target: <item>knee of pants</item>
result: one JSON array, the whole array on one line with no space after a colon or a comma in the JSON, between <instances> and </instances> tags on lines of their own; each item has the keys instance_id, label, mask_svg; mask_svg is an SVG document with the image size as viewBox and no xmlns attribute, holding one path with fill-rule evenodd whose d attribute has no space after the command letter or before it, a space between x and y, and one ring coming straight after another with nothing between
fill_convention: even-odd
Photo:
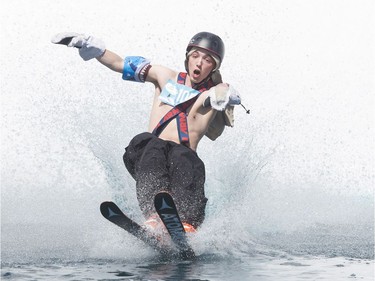
<instances>
[{"instance_id":1,"label":"knee of pants","mask_svg":"<svg viewBox=\"0 0 375 281\"><path fill-rule=\"evenodd\" d=\"M128 147L127 146L125 153L123 155L123 161L125 166L128 171L132 176L134 179L135 177L135 164L134 160L131 159L131 157L129 157Z\"/></svg>"}]
</instances>

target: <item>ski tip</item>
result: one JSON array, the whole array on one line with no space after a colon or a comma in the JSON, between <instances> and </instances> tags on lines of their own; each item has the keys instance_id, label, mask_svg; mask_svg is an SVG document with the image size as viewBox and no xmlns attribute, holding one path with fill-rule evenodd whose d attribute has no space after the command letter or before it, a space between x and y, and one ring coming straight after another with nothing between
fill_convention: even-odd
<instances>
[{"instance_id":1,"label":"ski tip","mask_svg":"<svg viewBox=\"0 0 375 281\"><path fill-rule=\"evenodd\" d=\"M114 205L116 204L111 201L105 201L100 204L100 209L104 208L108 206Z\"/></svg>"},{"instance_id":2,"label":"ski tip","mask_svg":"<svg viewBox=\"0 0 375 281\"><path fill-rule=\"evenodd\" d=\"M103 216L107 219L115 214L121 214L122 212L119 208L114 202L110 201L104 201L106 202L102 202L100 206L100 211Z\"/></svg>"}]
</instances>

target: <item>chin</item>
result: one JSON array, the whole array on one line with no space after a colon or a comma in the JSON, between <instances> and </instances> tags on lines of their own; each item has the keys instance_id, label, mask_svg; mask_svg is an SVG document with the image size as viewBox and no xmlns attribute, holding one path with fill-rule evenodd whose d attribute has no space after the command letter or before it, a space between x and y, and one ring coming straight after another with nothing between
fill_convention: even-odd
<instances>
[{"instance_id":1,"label":"chin","mask_svg":"<svg viewBox=\"0 0 375 281\"><path fill-rule=\"evenodd\" d=\"M194 77L194 74L190 75L189 74L191 82L195 83L193 84L198 84L202 82L206 77L198 76L200 77Z\"/></svg>"},{"instance_id":2,"label":"chin","mask_svg":"<svg viewBox=\"0 0 375 281\"><path fill-rule=\"evenodd\" d=\"M192 83L197 84L201 82L202 81L204 80L200 78L197 78L199 79L193 78L191 76L191 82L194 82Z\"/></svg>"}]
</instances>

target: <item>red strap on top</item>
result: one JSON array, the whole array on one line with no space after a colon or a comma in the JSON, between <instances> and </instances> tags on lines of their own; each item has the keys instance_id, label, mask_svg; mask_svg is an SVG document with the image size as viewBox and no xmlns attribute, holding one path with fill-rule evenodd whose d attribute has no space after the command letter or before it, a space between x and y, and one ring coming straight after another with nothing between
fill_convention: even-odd
<instances>
[{"instance_id":1,"label":"red strap on top","mask_svg":"<svg viewBox=\"0 0 375 281\"><path fill-rule=\"evenodd\" d=\"M158 137L164 129L169 123L172 119L176 118L177 122L177 126L179 137L180 143L184 145L189 146L189 138L187 116L187 112L188 108L194 104L196 100L199 96L199 94L191 99L183 103L176 106L169 111L159 122L154 129L152 133ZM201 93L207 90L213 86L212 79L198 86L200 89L196 89ZM177 79L177 83L184 85L187 77L187 73L179 72Z\"/></svg>"}]
</instances>

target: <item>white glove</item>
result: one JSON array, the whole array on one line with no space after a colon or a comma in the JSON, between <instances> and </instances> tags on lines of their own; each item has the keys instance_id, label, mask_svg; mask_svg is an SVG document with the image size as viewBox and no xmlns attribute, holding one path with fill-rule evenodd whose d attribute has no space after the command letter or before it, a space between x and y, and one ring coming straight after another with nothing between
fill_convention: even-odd
<instances>
[{"instance_id":1,"label":"white glove","mask_svg":"<svg viewBox=\"0 0 375 281\"><path fill-rule=\"evenodd\" d=\"M219 111L223 111L228 106L241 104L241 98L238 92L230 85L229 86L229 87L224 84L220 84L214 87L213 87L209 90L209 94L211 106L215 109Z\"/></svg>"},{"instance_id":2,"label":"white glove","mask_svg":"<svg viewBox=\"0 0 375 281\"><path fill-rule=\"evenodd\" d=\"M89 36L72 32L65 33L60 33L56 35L52 38L51 42L55 44L61 44L66 45L69 47L74 47L79 48L79 53L82 58L86 61L100 56L104 53L105 49L105 45L103 41L92 36Z\"/></svg>"}]
</instances>

